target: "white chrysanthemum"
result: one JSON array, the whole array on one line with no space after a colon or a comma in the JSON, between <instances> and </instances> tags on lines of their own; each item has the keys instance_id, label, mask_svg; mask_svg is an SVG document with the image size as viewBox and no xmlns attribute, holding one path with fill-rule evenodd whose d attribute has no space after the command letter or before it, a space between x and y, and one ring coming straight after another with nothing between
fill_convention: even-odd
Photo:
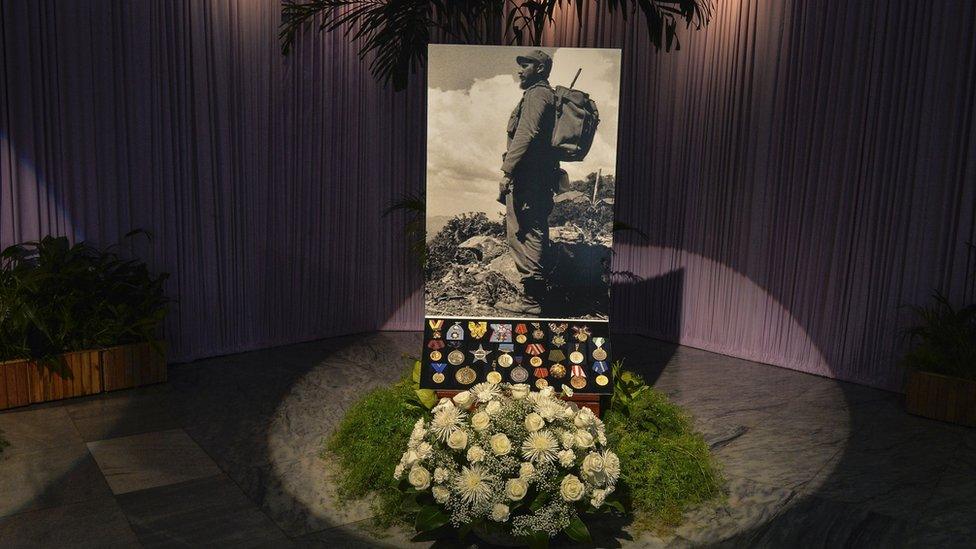
<instances>
[{"instance_id":1,"label":"white chrysanthemum","mask_svg":"<svg viewBox=\"0 0 976 549\"><path fill-rule=\"evenodd\" d=\"M571 467L576 459L576 455L571 449L565 449L558 452L558 457L560 465L564 467Z\"/></svg>"},{"instance_id":2,"label":"white chrysanthemum","mask_svg":"<svg viewBox=\"0 0 976 549\"><path fill-rule=\"evenodd\" d=\"M430 425L430 430L440 441L446 441L450 435L460 428L466 414L461 410L453 406L443 408L434 414L433 418Z\"/></svg>"},{"instance_id":3,"label":"white chrysanthemum","mask_svg":"<svg viewBox=\"0 0 976 549\"><path fill-rule=\"evenodd\" d=\"M602 506L608 493L604 490L600 489L594 489L591 498L590 503L594 508L598 508Z\"/></svg>"},{"instance_id":4,"label":"white chrysanthemum","mask_svg":"<svg viewBox=\"0 0 976 549\"><path fill-rule=\"evenodd\" d=\"M455 480L455 489L464 501L469 504L482 505L491 498L493 491L491 483L496 478L476 464L470 467L463 467L461 471L457 476Z\"/></svg>"},{"instance_id":5,"label":"white chrysanthemum","mask_svg":"<svg viewBox=\"0 0 976 549\"><path fill-rule=\"evenodd\" d=\"M551 421L557 417L560 416L564 408L564 404L561 402L554 399L539 399L535 406L535 410L541 417L547 421Z\"/></svg>"},{"instance_id":6,"label":"white chrysanthemum","mask_svg":"<svg viewBox=\"0 0 976 549\"><path fill-rule=\"evenodd\" d=\"M533 462L540 463L550 463L555 461L558 444L554 436L549 431L531 432L522 446L522 456Z\"/></svg>"},{"instance_id":7,"label":"white chrysanthemum","mask_svg":"<svg viewBox=\"0 0 976 549\"><path fill-rule=\"evenodd\" d=\"M601 454L603 461L603 471L606 475L609 484L614 484L620 476L620 461L617 455L611 451L605 449Z\"/></svg>"},{"instance_id":8,"label":"white chrysanthemum","mask_svg":"<svg viewBox=\"0 0 976 549\"><path fill-rule=\"evenodd\" d=\"M471 390L472 395L480 402L485 403L497 398L501 394L500 385L488 382L484 382L474 386Z\"/></svg>"}]
</instances>

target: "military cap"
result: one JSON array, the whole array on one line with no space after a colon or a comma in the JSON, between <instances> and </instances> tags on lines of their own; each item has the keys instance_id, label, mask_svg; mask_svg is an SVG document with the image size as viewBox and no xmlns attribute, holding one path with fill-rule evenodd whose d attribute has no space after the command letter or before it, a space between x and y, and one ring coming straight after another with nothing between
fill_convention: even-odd
<instances>
[{"instance_id":1,"label":"military cap","mask_svg":"<svg viewBox=\"0 0 976 549\"><path fill-rule=\"evenodd\" d=\"M551 67L552 65L552 59L548 54L541 50L534 50L526 54L517 56L516 59L517 63L521 64L527 62L533 62L544 66Z\"/></svg>"}]
</instances>

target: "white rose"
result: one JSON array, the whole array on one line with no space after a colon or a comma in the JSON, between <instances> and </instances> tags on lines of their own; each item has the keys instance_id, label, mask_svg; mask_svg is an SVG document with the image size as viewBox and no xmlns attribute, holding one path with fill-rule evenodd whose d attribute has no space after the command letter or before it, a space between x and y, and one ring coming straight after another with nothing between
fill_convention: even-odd
<instances>
[{"instance_id":1,"label":"white rose","mask_svg":"<svg viewBox=\"0 0 976 549\"><path fill-rule=\"evenodd\" d=\"M443 397L434 408L430 412L435 413L442 409L454 406L452 400L446 397Z\"/></svg>"},{"instance_id":2,"label":"white rose","mask_svg":"<svg viewBox=\"0 0 976 549\"><path fill-rule=\"evenodd\" d=\"M453 397L453 402L462 408L466 408L472 403L473 399L473 395L468 391L464 391L459 393Z\"/></svg>"},{"instance_id":3,"label":"white rose","mask_svg":"<svg viewBox=\"0 0 976 549\"><path fill-rule=\"evenodd\" d=\"M524 422L525 426L528 431L533 432L537 431L543 428L545 424L544 420L538 413L533 412L528 414L525 418Z\"/></svg>"},{"instance_id":4,"label":"white rose","mask_svg":"<svg viewBox=\"0 0 976 549\"><path fill-rule=\"evenodd\" d=\"M475 463L482 461L484 459L485 453L481 447L477 445L473 445L468 449L467 454L467 458L470 462Z\"/></svg>"},{"instance_id":5,"label":"white rose","mask_svg":"<svg viewBox=\"0 0 976 549\"><path fill-rule=\"evenodd\" d=\"M605 500L607 493L605 490L599 489L593 489L592 496L590 502L593 507L598 508L602 506Z\"/></svg>"},{"instance_id":6,"label":"white rose","mask_svg":"<svg viewBox=\"0 0 976 549\"><path fill-rule=\"evenodd\" d=\"M608 450L603 452L602 457L604 466L604 470L611 484L615 483L620 474L620 462L618 456L611 451Z\"/></svg>"},{"instance_id":7,"label":"white rose","mask_svg":"<svg viewBox=\"0 0 976 549\"><path fill-rule=\"evenodd\" d=\"M506 455L511 451L512 447L509 438L503 433L497 433L490 438L490 446L493 452L498 455Z\"/></svg>"},{"instance_id":8,"label":"white rose","mask_svg":"<svg viewBox=\"0 0 976 549\"><path fill-rule=\"evenodd\" d=\"M446 469L441 467L437 467L434 471L433 477L435 482L442 483L446 481L449 477L449 471Z\"/></svg>"},{"instance_id":9,"label":"white rose","mask_svg":"<svg viewBox=\"0 0 976 549\"><path fill-rule=\"evenodd\" d=\"M496 400L492 400L486 405L485 410L486 414L492 415L498 412L501 408L501 403Z\"/></svg>"},{"instance_id":10,"label":"white rose","mask_svg":"<svg viewBox=\"0 0 976 549\"><path fill-rule=\"evenodd\" d=\"M490 422L490 417L487 413L483 411L479 411L471 417L471 424L474 429L481 431L487 428Z\"/></svg>"},{"instance_id":11,"label":"white rose","mask_svg":"<svg viewBox=\"0 0 976 549\"><path fill-rule=\"evenodd\" d=\"M418 490L426 490L430 485L431 477L429 471L423 467L415 464L411 469L408 475L408 480L411 485Z\"/></svg>"},{"instance_id":12,"label":"white rose","mask_svg":"<svg viewBox=\"0 0 976 549\"><path fill-rule=\"evenodd\" d=\"M595 417L593 413L589 408L584 407L579 410L574 419L574 425L579 428L585 428L593 424Z\"/></svg>"},{"instance_id":13,"label":"white rose","mask_svg":"<svg viewBox=\"0 0 976 549\"><path fill-rule=\"evenodd\" d=\"M593 436L588 432L581 430L577 430L574 434L575 445L580 448L587 448L592 447L594 443Z\"/></svg>"},{"instance_id":14,"label":"white rose","mask_svg":"<svg viewBox=\"0 0 976 549\"><path fill-rule=\"evenodd\" d=\"M572 397L574 393L572 388L568 385L563 383L561 392L565 397L570 398Z\"/></svg>"},{"instance_id":15,"label":"white rose","mask_svg":"<svg viewBox=\"0 0 976 549\"><path fill-rule=\"evenodd\" d=\"M580 500L582 497L585 489L583 484L575 475L568 475L561 480L560 489L560 495L565 501L574 502Z\"/></svg>"},{"instance_id":16,"label":"white rose","mask_svg":"<svg viewBox=\"0 0 976 549\"><path fill-rule=\"evenodd\" d=\"M450 494L450 490L443 486L434 486L432 490L433 495L437 503L443 504L447 502L449 498Z\"/></svg>"},{"instance_id":17,"label":"white rose","mask_svg":"<svg viewBox=\"0 0 976 549\"><path fill-rule=\"evenodd\" d=\"M513 399L519 400L524 398L528 396L530 392L530 386L526 384L515 384L511 386L511 394Z\"/></svg>"},{"instance_id":18,"label":"white rose","mask_svg":"<svg viewBox=\"0 0 976 549\"><path fill-rule=\"evenodd\" d=\"M455 450L462 450L467 447L468 437L465 431L458 429L451 433L447 442L449 447Z\"/></svg>"},{"instance_id":19,"label":"white rose","mask_svg":"<svg viewBox=\"0 0 976 549\"><path fill-rule=\"evenodd\" d=\"M404 464L408 467L411 466L419 460L420 458L416 450L410 449L404 454L403 459Z\"/></svg>"},{"instance_id":20,"label":"white rose","mask_svg":"<svg viewBox=\"0 0 976 549\"><path fill-rule=\"evenodd\" d=\"M506 497L510 500L515 501L519 501L526 495L528 488L528 484L523 478L518 478L514 479L511 479L506 482L505 491Z\"/></svg>"},{"instance_id":21,"label":"white rose","mask_svg":"<svg viewBox=\"0 0 976 549\"><path fill-rule=\"evenodd\" d=\"M574 409L570 407L566 406L563 410L561 414L562 418L565 419L572 419L576 413Z\"/></svg>"},{"instance_id":22,"label":"white rose","mask_svg":"<svg viewBox=\"0 0 976 549\"><path fill-rule=\"evenodd\" d=\"M585 456L581 465L581 469L584 474L588 476L592 476L603 471L604 467L603 458L598 454L594 452L590 452Z\"/></svg>"},{"instance_id":23,"label":"white rose","mask_svg":"<svg viewBox=\"0 0 976 549\"><path fill-rule=\"evenodd\" d=\"M531 477L535 472L534 465L530 462L523 462L520 467L519 477L525 479Z\"/></svg>"},{"instance_id":24,"label":"white rose","mask_svg":"<svg viewBox=\"0 0 976 549\"><path fill-rule=\"evenodd\" d=\"M492 520L499 522L504 522L508 520L509 516L509 510L508 506L504 504L499 503L494 505L492 509L491 516Z\"/></svg>"},{"instance_id":25,"label":"white rose","mask_svg":"<svg viewBox=\"0 0 976 549\"><path fill-rule=\"evenodd\" d=\"M564 467L571 467L574 462L576 457L574 452L569 449L565 449L560 451L557 455L559 459L560 464Z\"/></svg>"},{"instance_id":26,"label":"white rose","mask_svg":"<svg viewBox=\"0 0 976 549\"><path fill-rule=\"evenodd\" d=\"M426 442L422 442L416 447L416 452L419 460L423 460L428 458L433 453L433 449L430 443Z\"/></svg>"},{"instance_id":27,"label":"white rose","mask_svg":"<svg viewBox=\"0 0 976 549\"><path fill-rule=\"evenodd\" d=\"M561 445L565 448L572 448L575 443L575 437L573 433L569 431L565 431L560 437Z\"/></svg>"}]
</instances>

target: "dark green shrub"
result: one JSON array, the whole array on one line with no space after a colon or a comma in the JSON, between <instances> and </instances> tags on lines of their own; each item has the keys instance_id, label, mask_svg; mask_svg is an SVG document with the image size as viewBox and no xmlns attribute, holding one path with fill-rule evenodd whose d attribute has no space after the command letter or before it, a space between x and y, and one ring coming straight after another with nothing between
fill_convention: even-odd
<instances>
[{"instance_id":1,"label":"dark green shrub","mask_svg":"<svg viewBox=\"0 0 976 549\"><path fill-rule=\"evenodd\" d=\"M84 242L71 245L66 237L48 236L39 241L10 246L0 253L0 359L33 358L46 361L60 353L156 339L157 331L165 316L169 300L164 294L162 286L168 274L152 276L143 262L133 259L124 259L111 248L100 250ZM142 232L137 231L125 236L129 237Z\"/></svg>"},{"instance_id":2,"label":"dark green shrub","mask_svg":"<svg viewBox=\"0 0 976 549\"><path fill-rule=\"evenodd\" d=\"M936 292L933 297L935 302L927 306L910 306L916 318L916 324L906 330L905 334L913 345L906 355L903 362L909 368L961 378L976 380L976 303L956 309L942 293Z\"/></svg>"}]
</instances>

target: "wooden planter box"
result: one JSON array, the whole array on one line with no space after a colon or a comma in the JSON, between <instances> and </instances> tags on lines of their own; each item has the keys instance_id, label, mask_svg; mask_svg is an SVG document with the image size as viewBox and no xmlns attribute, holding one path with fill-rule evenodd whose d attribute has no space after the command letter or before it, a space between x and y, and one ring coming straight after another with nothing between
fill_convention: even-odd
<instances>
[{"instance_id":1,"label":"wooden planter box","mask_svg":"<svg viewBox=\"0 0 976 549\"><path fill-rule=\"evenodd\" d=\"M30 390L30 403L38 403L94 394L102 392L102 379L101 354L99 350L89 350L67 353L59 356L52 365L30 360L28 369Z\"/></svg>"},{"instance_id":2,"label":"wooden planter box","mask_svg":"<svg viewBox=\"0 0 976 549\"><path fill-rule=\"evenodd\" d=\"M0 362L0 410L26 405L30 403L29 376L29 360L13 360L11 361Z\"/></svg>"},{"instance_id":3,"label":"wooden planter box","mask_svg":"<svg viewBox=\"0 0 976 549\"><path fill-rule=\"evenodd\" d=\"M933 419L969 426L976 426L976 381L961 379L927 372L911 371L906 389L906 408L909 413Z\"/></svg>"},{"instance_id":4,"label":"wooden planter box","mask_svg":"<svg viewBox=\"0 0 976 549\"><path fill-rule=\"evenodd\" d=\"M104 391L111 391L164 382L167 380L167 369L165 356L160 354L149 342L117 346L102 350L101 355L104 385ZM157 343L165 349L164 341Z\"/></svg>"}]
</instances>

